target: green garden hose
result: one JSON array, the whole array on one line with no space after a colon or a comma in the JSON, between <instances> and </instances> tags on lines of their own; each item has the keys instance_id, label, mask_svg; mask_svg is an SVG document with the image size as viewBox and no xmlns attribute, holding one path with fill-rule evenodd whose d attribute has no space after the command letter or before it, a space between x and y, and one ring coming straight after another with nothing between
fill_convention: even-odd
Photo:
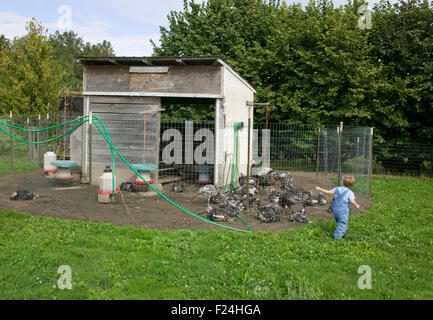
<instances>
[{"instance_id":1,"label":"green garden hose","mask_svg":"<svg viewBox=\"0 0 433 320\"><path fill-rule=\"evenodd\" d=\"M128 167L144 181L145 181L147 185L159 195L167 201L176 207L185 212L197 218L207 222L218 226L236 231L245 232L250 232L252 231L249 225L247 225L249 231L241 229L228 226L206 219L197 215L182 207L173 201L163 194L152 185L147 182L140 174L123 156L111 142L109 137L104 134L98 124L95 122L94 124L109 144L118 155L128 166ZM102 123L102 121L96 116L92 116L95 118ZM241 219L238 215L237 217L246 224L247 223Z\"/></svg>"},{"instance_id":2,"label":"green garden hose","mask_svg":"<svg viewBox=\"0 0 433 320\"><path fill-rule=\"evenodd\" d=\"M204 221L215 225L221 227L236 231L243 232L252 232L252 230L248 224L237 214L237 218L243 222L247 226L248 230L241 229L224 225L204 218L197 215L182 207L173 201L163 194L152 185L147 182L140 174L123 156L112 143L108 133L106 126L100 118L96 116L91 116L94 118L101 124L104 129L105 133L102 130L98 124L95 121L94 124L110 146L111 151L113 160L113 182L114 182L115 159L114 150L118 155L128 166L128 167L144 181L145 181L147 185L159 195L167 201L184 212ZM0 126L0 130L10 137L22 142L34 144L40 144L50 142L61 138L73 131L83 124L89 121L89 119L86 119L75 126L62 135L58 137L45 141L28 141L17 137L11 134L5 130ZM84 116L74 120L51 127L37 130L30 130L33 132L44 131L59 127L60 126L69 124L80 120L85 118L89 118L89 116ZM30 131L29 129L13 126L4 122L0 120L0 124L17 129L23 130ZM113 183L113 188L115 187Z\"/></svg>"},{"instance_id":3,"label":"green garden hose","mask_svg":"<svg viewBox=\"0 0 433 320\"><path fill-rule=\"evenodd\" d=\"M41 129L30 129L22 127L12 125L0 120L0 123L8 127L18 129L29 132L40 132L50 130L58 127L67 125L71 123L73 123L85 118L87 118L90 116L82 116L80 117L75 119L61 124L50 127L45 128Z\"/></svg>"},{"instance_id":4,"label":"green garden hose","mask_svg":"<svg viewBox=\"0 0 433 320\"><path fill-rule=\"evenodd\" d=\"M76 129L83 124L89 120L84 120L63 134L57 137L44 141L30 141L22 139L13 135L8 132L2 127L0 125L0 130L10 137L14 138L16 140L27 143L34 144L42 144L54 141L59 139L65 136ZM0 123L5 125L9 127L11 127L11 126L0 120ZM40 132L45 130L46 129L42 129L38 131ZM14 128L18 129L22 128L16 127ZM32 132L38 132L37 130L35 131Z\"/></svg>"},{"instance_id":5,"label":"green garden hose","mask_svg":"<svg viewBox=\"0 0 433 320\"><path fill-rule=\"evenodd\" d=\"M239 162L238 155L239 150L238 146L239 142L238 137L238 125L236 122L234 125L234 150L235 160L233 164L232 165L232 183L231 187L232 191L236 191L237 190L239 175L238 160Z\"/></svg>"}]
</instances>

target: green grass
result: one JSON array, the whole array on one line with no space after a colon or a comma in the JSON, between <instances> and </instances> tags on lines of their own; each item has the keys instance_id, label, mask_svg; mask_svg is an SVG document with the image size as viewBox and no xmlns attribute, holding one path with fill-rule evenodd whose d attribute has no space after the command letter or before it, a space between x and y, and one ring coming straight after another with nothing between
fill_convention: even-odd
<instances>
[{"instance_id":1,"label":"green grass","mask_svg":"<svg viewBox=\"0 0 433 320\"><path fill-rule=\"evenodd\" d=\"M28 144L14 141L13 146L13 173L22 173L34 171L42 167L42 165L33 163L28 160ZM0 176L8 175L11 174L11 144L9 140L0 139ZM0 133L0 138L4 138L1 132Z\"/></svg>"},{"instance_id":2,"label":"green grass","mask_svg":"<svg viewBox=\"0 0 433 320\"><path fill-rule=\"evenodd\" d=\"M19 159L14 158L13 167L13 173L21 173L34 171L42 167L40 166L42 165L38 164L32 163L26 159L22 158L17 158ZM10 157L0 157L0 176L8 175L12 173L11 172Z\"/></svg>"},{"instance_id":3,"label":"green grass","mask_svg":"<svg viewBox=\"0 0 433 320\"><path fill-rule=\"evenodd\" d=\"M333 241L332 236L335 226L334 222L316 222L303 228L276 233L258 232L244 234L223 230L165 232L75 221L66 221L11 212L0 212L0 299L433 299L433 238L433 204L431 197L433 186L432 180L374 178L373 185L374 207L363 215L349 218L349 234L343 240ZM72 269L72 290L61 290L56 287L59 276L57 270L60 265L69 265ZM372 267L372 290L360 290L357 285L360 275L357 271L362 264Z\"/></svg>"}]
</instances>

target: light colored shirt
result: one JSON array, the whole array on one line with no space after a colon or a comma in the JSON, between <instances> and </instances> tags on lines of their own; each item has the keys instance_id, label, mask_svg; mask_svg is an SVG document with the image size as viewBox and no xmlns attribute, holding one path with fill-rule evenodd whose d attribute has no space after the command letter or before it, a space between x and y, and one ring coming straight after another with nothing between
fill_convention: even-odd
<instances>
[{"instance_id":1,"label":"light colored shirt","mask_svg":"<svg viewBox=\"0 0 433 320\"><path fill-rule=\"evenodd\" d=\"M350 205L350 201L355 200L355 196L353 192L349 189L343 186L341 186L333 189L334 193L334 200L332 206L332 210L334 211L338 211L343 212L348 214L349 213Z\"/></svg>"}]
</instances>

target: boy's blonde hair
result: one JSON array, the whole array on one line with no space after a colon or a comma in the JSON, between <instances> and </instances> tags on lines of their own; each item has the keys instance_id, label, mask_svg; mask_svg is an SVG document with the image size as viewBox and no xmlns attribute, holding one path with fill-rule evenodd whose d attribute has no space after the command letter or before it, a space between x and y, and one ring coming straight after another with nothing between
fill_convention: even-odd
<instances>
[{"instance_id":1,"label":"boy's blonde hair","mask_svg":"<svg viewBox=\"0 0 433 320\"><path fill-rule=\"evenodd\" d=\"M356 181L354 177L352 176L345 175L347 176L343 176L343 186L348 187L346 188L350 188L355 182Z\"/></svg>"}]
</instances>

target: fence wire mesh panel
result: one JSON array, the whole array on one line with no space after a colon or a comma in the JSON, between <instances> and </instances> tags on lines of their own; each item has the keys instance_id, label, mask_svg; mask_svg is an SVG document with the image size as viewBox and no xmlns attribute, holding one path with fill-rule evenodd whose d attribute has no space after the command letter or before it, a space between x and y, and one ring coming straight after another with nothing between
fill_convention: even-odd
<instances>
[{"instance_id":1,"label":"fence wire mesh panel","mask_svg":"<svg viewBox=\"0 0 433 320\"><path fill-rule=\"evenodd\" d=\"M404 175L418 177L433 177L433 144L412 144L406 143L402 144L392 143L376 143L374 146L374 150L373 173L380 175Z\"/></svg>"},{"instance_id":2,"label":"fence wire mesh panel","mask_svg":"<svg viewBox=\"0 0 433 320\"><path fill-rule=\"evenodd\" d=\"M160 134L161 138L160 147L160 179L164 182L180 180L190 183L202 183L213 182L214 172L214 161L215 157L214 150L214 141L206 140L206 137L214 136L215 132L214 127L214 123L203 121L165 121L161 123L161 129ZM203 148L198 148L201 144Z\"/></svg>"},{"instance_id":3,"label":"fence wire mesh panel","mask_svg":"<svg viewBox=\"0 0 433 320\"><path fill-rule=\"evenodd\" d=\"M349 126L344 126L341 135L341 169L340 180L343 175L351 175L356 178L356 182L352 189L366 195L368 195L370 188L370 156L371 130L370 128Z\"/></svg>"},{"instance_id":4,"label":"fence wire mesh panel","mask_svg":"<svg viewBox=\"0 0 433 320\"><path fill-rule=\"evenodd\" d=\"M13 126L28 129L26 130L21 130L17 128L2 126L3 130L12 135L22 140L31 141L37 143L28 143L17 140L10 137L4 132L0 132L0 155L2 166L2 172L21 172L29 168L41 166L43 159L43 155L50 147L62 159L69 159L70 155L70 139L73 132L67 133L80 122L74 122L64 126L60 126L46 131L36 131L39 129L43 129L76 119L77 114L69 114L67 115L32 115L28 116L20 115L0 115L1 120ZM64 136L56 141L53 139L59 136Z\"/></svg>"},{"instance_id":5,"label":"fence wire mesh panel","mask_svg":"<svg viewBox=\"0 0 433 320\"><path fill-rule=\"evenodd\" d=\"M265 132L269 129L270 155L269 166L274 169L291 171L295 179L309 181L308 187L313 188L315 184L337 185L343 174L354 175L357 180L355 191L368 196L369 188L370 129L362 127L344 127L342 131L340 126L320 126L300 124L255 124L256 134L253 145L254 153L263 158L263 151L266 147Z\"/></svg>"},{"instance_id":6,"label":"fence wire mesh panel","mask_svg":"<svg viewBox=\"0 0 433 320\"><path fill-rule=\"evenodd\" d=\"M0 120L17 127L21 127L27 130L1 125L0 140L0 193L5 201L0 201L0 210L12 210L31 214L153 228L164 229L196 229L214 227L203 221L189 216L161 197L143 182L119 155L115 154L115 169L113 163L110 145L96 127L95 122L103 128L96 120L90 127L86 124L68 132L85 119L62 126L57 125L76 119L80 114L61 114L48 116L0 115ZM255 123L253 133L252 156L256 166L270 167L276 171L289 171L294 178L294 185L308 191L319 185L328 189L336 186L343 175L355 175L356 182L353 188L358 200L368 202L371 174L405 174L417 176L432 176L433 154L431 145L377 143L372 149L371 128L344 126L341 131L340 125L319 126L300 124L271 124ZM126 160L139 171L142 176L176 204L203 218L208 217L208 197L197 194L203 184L214 183L215 157L215 123L203 121L161 121L158 114L136 115L101 113L97 115L105 124L112 143ZM44 155L51 147L57 156L57 160L72 160L77 163L65 169L68 179L56 178L57 172L50 174L42 171ZM106 193L101 184L107 166L115 172L115 196ZM12 192L25 190L39 197L36 201L7 201ZM227 126L226 137L219 137L219 142L224 141L228 153L235 151L234 127ZM227 168L234 165L235 156L220 164L219 173L224 172L223 181L230 184L233 176ZM265 203L270 203L269 192L274 186L259 185L260 193L253 195ZM328 214L325 207L308 208L308 215L324 218ZM288 221L268 227L273 230L281 230L291 226ZM257 219L249 219L255 229L265 228ZM244 128L239 130L239 142L246 143L244 136L247 132ZM235 219L230 222L232 227L245 228L244 224ZM23 140L44 143L34 144L14 140L8 134ZM49 127L54 127L49 130L39 131ZM88 184L90 176L92 184Z\"/></svg>"}]
</instances>

